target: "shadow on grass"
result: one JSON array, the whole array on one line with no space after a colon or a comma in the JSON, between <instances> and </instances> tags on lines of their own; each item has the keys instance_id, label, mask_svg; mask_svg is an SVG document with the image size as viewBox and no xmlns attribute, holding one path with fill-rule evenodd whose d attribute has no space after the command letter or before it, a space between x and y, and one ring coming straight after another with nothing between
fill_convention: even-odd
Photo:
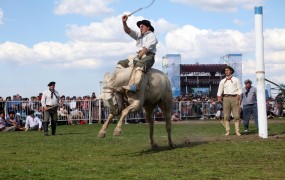
<instances>
[{"instance_id":1,"label":"shadow on grass","mask_svg":"<svg viewBox=\"0 0 285 180\"><path fill-rule=\"evenodd\" d=\"M176 150L174 149L186 148L190 148L201 145L210 143L207 141L196 141L190 142L188 141L183 143L177 144L175 144L175 148L172 148L167 145L165 146L158 146L155 148L151 148L144 150L133 152L129 152L121 154L116 154L112 156L119 156L126 155L131 157L135 157L145 155L150 155L156 153L162 152Z\"/></svg>"},{"instance_id":2,"label":"shadow on grass","mask_svg":"<svg viewBox=\"0 0 285 180\"><path fill-rule=\"evenodd\" d=\"M151 154L165 151L169 151L181 148L189 148L205 144L208 144L208 141L198 141L194 142L186 142L179 144L175 144L175 148L172 148L168 146L158 146L155 148L151 148L147 150L143 150L139 153L136 155Z\"/></svg>"},{"instance_id":3,"label":"shadow on grass","mask_svg":"<svg viewBox=\"0 0 285 180\"><path fill-rule=\"evenodd\" d=\"M69 132L65 133L56 133L56 136L60 136L71 135L77 135L88 134L85 132ZM50 136L51 136L51 135L50 134Z\"/></svg>"}]
</instances>

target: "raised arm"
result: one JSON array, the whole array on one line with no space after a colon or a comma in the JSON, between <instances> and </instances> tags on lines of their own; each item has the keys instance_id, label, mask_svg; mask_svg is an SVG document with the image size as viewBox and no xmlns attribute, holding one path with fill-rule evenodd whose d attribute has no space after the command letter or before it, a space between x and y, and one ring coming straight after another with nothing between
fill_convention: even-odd
<instances>
[{"instance_id":1,"label":"raised arm","mask_svg":"<svg viewBox=\"0 0 285 180\"><path fill-rule=\"evenodd\" d=\"M125 15L122 17L123 27L124 31L128 34L132 31L131 30L128 26L127 24L128 16L129 15Z\"/></svg>"}]
</instances>

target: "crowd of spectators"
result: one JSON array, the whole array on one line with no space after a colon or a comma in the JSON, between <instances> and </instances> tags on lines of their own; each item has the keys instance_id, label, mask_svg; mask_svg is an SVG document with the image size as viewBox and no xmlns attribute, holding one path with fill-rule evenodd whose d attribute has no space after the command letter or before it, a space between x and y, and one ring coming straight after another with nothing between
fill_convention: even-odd
<instances>
[{"instance_id":1,"label":"crowd of spectators","mask_svg":"<svg viewBox=\"0 0 285 180\"><path fill-rule=\"evenodd\" d=\"M190 117L199 117L199 119L221 119L222 115L222 103L217 101L216 97L207 97L206 95L200 96L194 96L190 94L173 98L173 103L172 114L177 115L179 110L179 119L186 119ZM60 98L58 111L59 119L67 121L70 124L78 123L82 124L87 123L88 119L98 119L99 115L99 103L94 92L92 95L80 96L68 96L62 95ZM4 98L0 96L0 112L6 112L5 118L14 118L15 120L14 124L8 126L15 126L15 130L21 130L30 111L34 111L36 117L42 118L41 113L42 115L41 101L42 93L39 93L39 95L28 98L24 98L18 94ZM279 117L283 117L284 114L283 109L285 109L284 97L280 94L275 98L271 98L267 99L266 104L268 118ZM163 115L158 106L154 112L154 118L162 118ZM104 110L103 103L101 105L103 120L107 114ZM142 116L144 116L142 112ZM73 121L78 120L80 121Z\"/></svg>"},{"instance_id":2,"label":"crowd of spectators","mask_svg":"<svg viewBox=\"0 0 285 180\"><path fill-rule=\"evenodd\" d=\"M24 126L25 126L26 119L30 114L33 110L33 113L37 118L42 119L42 109L41 104L42 92L37 96L32 96L29 98L24 98L18 94L4 98L0 96L0 112L5 113L4 118L6 126L9 127L15 126L14 130L25 130ZM67 96L63 95L60 97L58 111L60 121L61 120L66 120L70 124L78 123L82 124L86 123L90 115L94 120L98 113L98 109L99 103L94 92L93 92L91 96L87 95L82 97L81 96L75 97L77 96ZM95 110L90 111L91 107ZM11 118L12 120L8 119Z\"/></svg>"},{"instance_id":3,"label":"crowd of spectators","mask_svg":"<svg viewBox=\"0 0 285 180\"><path fill-rule=\"evenodd\" d=\"M216 97L209 97L204 94L205 95L199 96L195 96L192 94L188 94L190 95L182 95L174 98L173 109L173 110L177 110L171 114L174 114L178 110L177 106L181 103L181 107L179 112L181 117L193 116L200 117L200 119L207 119L209 118L214 119L219 119L223 116L222 111L222 107L223 107L222 103L217 101ZM267 114L268 118L281 117L285 116L285 99L283 94L279 93L275 98L268 98L266 101L266 106ZM217 115L219 115L219 118L217 118Z\"/></svg>"}]
</instances>

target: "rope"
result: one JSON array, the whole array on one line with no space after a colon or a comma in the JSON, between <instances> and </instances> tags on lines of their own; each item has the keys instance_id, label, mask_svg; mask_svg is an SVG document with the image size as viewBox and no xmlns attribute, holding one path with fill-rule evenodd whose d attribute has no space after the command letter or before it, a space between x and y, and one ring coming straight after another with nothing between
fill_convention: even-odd
<instances>
[{"instance_id":1,"label":"rope","mask_svg":"<svg viewBox=\"0 0 285 180\"><path fill-rule=\"evenodd\" d=\"M129 17L139 11L143 9L145 9L149 7L153 4L155 0L151 0L153 1L148 5L144 7L142 7L136 10L127 16Z\"/></svg>"}]
</instances>

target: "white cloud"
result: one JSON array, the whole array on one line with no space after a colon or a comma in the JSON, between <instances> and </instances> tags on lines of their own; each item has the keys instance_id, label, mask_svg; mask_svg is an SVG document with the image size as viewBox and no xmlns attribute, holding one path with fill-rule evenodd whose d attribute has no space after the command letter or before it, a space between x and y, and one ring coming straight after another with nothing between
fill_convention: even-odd
<instances>
[{"instance_id":1,"label":"white cloud","mask_svg":"<svg viewBox=\"0 0 285 180\"><path fill-rule=\"evenodd\" d=\"M243 53L243 77L255 79L256 66L255 57L255 32L246 32L246 33L231 29L219 30L215 31L211 29L200 29L191 25L186 25L167 33L165 45L161 46L159 51L166 53L180 53L182 56L183 63L195 63L195 59L202 63L219 63L219 57L223 56L230 53ZM280 72L283 72L285 65L285 29L264 29L264 55L266 78L271 79L275 82L280 83L285 82L285 76L280 76Z\"/></svg>"},{"instance_id":2,"label":"white cloud","mask_svg":"<svg viewBox=\"0 0 285 180\"><path fill-rule=\"evenodd\" d=\"M12 62L16 62L16 63L21 65L30 63L31 59L37 59L35 54L34 54L32 50L24 45L7 41L9 42L7 42L0 44L0 63L1 61Z\"/></svg>"},{"instance_id":3,"label":"white cloud","mask_svg":"<svg viewBox=\"0 0 285 180\"><path fill-rule=\"evenodd\" d=\"M240 7L248 9L253 9L254 6L259 5L262 3L262 0L250 0L252 1L244 0L202 0L198 0L200 1L194 0L170 0L173 2L187 4L199 7L200 8L209 11L219 11L236 12L238 9Z\"/></svg>"},{"instance_id":4,"label":"white cloud","mask_svg":"<svg viewBox=\"0 0 285 180\"><path fill-rule=\"evenodd\" d=\"M82 41L89 42L95 42L93 41L100 42L110 42L115 41L130 40L127 38L123 38L128 36L122 36L123 30L121 18L121 16L115 16L117 17L112 17L105 19L101 22L94 22L84 26L72 25L69 26L66 33L72 40ZM132 25L135 24L137 18L132 17L129 21L128 23ZM134 29L134 26L130 26L133 27Z\"/></svg>"},{"instance_id":5,"label":"white cloud","mask_svg":"<svg viewBox=\"0 0 285 180\"><path fill-rule=\"evenodd\" d=\"M224 30L214 31L211 29L199 29L191 25L186 25L181 28L171 32L167 34L166 39L166 48L174 51L183 53L183 57L191 59L200 58L205 59L213 57L219 57L226 54L231 53L241 53L251 51L253 50L252 43L252 33L244 33L234 30Z\"/></svg>"},{"instance_id":6,"label":"white cloud","mask_svg":"<svg viewBox=\"0 0 285 180\"><path fill-rule=\"evenodd\" d=\"M236 25L241 26L245 23L244 22L238 19L234 19L233 23Z\"/></svg>"},{"instance_id":7,"label":"white cloud","mask_svg":"<svg viewBox=\"0 0 285 180\"><path fill-rule=\"evenodd\" d=\"M172 31L178 28L178 26L170 23L166 20L162 18L160 19L158 19L155 23L154 21L153 25L155 28L155 32L159 33L163 33Z\"/></svg>"},{"instance_id":8,"label":"white cloud","mask_svg":"<svg viewBox=\"0 0 285 180\"><path fill-rule=\"evenodd\" d=\"M5 42L0 45L0 62L13 63L21 65L35 64L38 63L45 67L52 67L64 69L78 68L85 69L94 69L99 70L108 67L114 67L117 61L135 52L135 42L129 36L124 33L121 22L121 16L107 18L101 22L94 22L84 26L72 25L68 27L67 31L70 41L65 43L53 42L40 42L31 47L12 42ZM243 70L244 76L255 76L255 43L254 32L248 32L246 33L230 29L219 30L205 29L200 29L191 25L187 25L180 27L174 25L163 19L155 21L151 21L158 34L163 33L167 34L159 39L157 58L154 68L161 68L160 60L166 53L179 53L182 55L183 63L195 63L191 60L197 59L202 63L218 63L220 57L230 53L243 53ZM282 72L285 67L285 29L266 29L264 32L266 76L272 76L277 77L278 73ZM145 18L141 17L132 16L128 23L132 28L136 28L136 22Z\"/></svg>"},{"instance_id":9,"label":"white cloud","mask_svg":"<svg viewBox=\"0 0 285 180\"><path fill-rule=\"evenodd\" d=\"M113 10L107 6L114 0L58 0L56 4L56 6L54 10L54 13L59 15L70 14L78 14L86 16L91 16L95 15L108 14L112 12Z\"/></svg>"},{"instance_id":10,"label":"white cloud","mask_svg":"<svg viewBox=\"0 0 285 180\"><path fill-rule=\"evenodd\" d=\"M4 14L1 8L0 9L0 25L4 24L3 23Z\"/></svg>"}]
</instances>

